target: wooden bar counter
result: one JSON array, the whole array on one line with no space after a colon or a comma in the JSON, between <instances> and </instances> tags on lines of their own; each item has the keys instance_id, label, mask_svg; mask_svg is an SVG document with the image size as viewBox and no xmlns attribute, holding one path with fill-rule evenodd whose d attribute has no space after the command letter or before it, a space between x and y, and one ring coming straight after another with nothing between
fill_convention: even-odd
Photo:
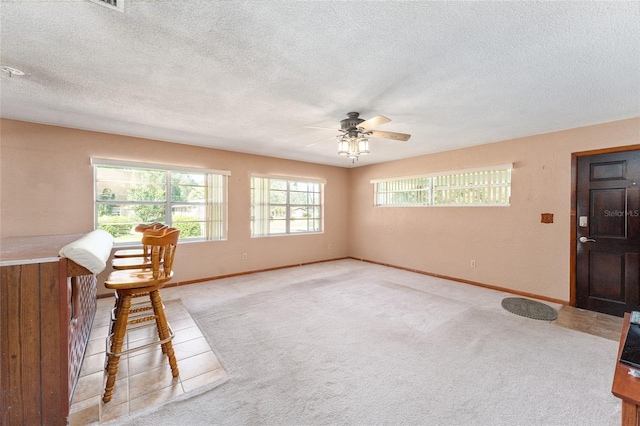
<instances>
[{"instance_id":1,"label":"wooden bar counter","mask_svg":"<svg viewBox=\"0 0 640 426\"><path fill-rule=\"evenodd\" d=\"M0 425L66 425L72 396L88 339L90 329L96 310L96 278L94 274L69 259L58 257L58 252L63 246L83 236L71 235L3 238L0 243Z\"/></svg>"},{"instance_id":2,"label":"wooden bar counter","mask_svg":"<svg viewBox=\"0 0 640 426\"><path fill-rule=\"evenodd\" d=\"M622 399L622 426L640 426L640 417L639 413L640 403L640 378L635 378L629 374L630 367L619 361L629 328L630 313L626 313L624 319L621 336L617 361L612 386L612 393L617 397Z\"/></svg>"}]
</instances>

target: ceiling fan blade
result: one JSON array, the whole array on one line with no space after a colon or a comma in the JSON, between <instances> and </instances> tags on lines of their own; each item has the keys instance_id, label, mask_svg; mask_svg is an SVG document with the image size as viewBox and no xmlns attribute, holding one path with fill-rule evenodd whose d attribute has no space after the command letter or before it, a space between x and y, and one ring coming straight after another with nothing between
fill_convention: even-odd
<instances>
[{"instance_id":1,"label":"ceiling fan blade","mask_svg":"<svg viewBox=\"0 0 640 426\"><path fill-rule=\"evenodd\" d=\"M391 121L389 118L382 116L379 115L371 118L359 124L358 127L360 127L366 130L368 130L374 128Z\"/></svg>"},{"instance_id":2,"label":"ceiling fan blade","mask_svg":"<svg viewBox=\"0 0 640 426\"><path fill-rule=\"evenodd\" d=\"M372 137L390 139L398 141L408 141L411 136L410 134L406 134L393 132L388 132L376 130L372 130L374 131L367 132Z\"/></svg>"},{"instance_id":3,"label":"ceiling fan blade","mask_svg":"<svg viewBox=\"0 0 640 426\"><path fill-rule=\"evenodd\" d=\"M303 126L306 128L318 129L331 130L338 131L341 129L329 127L311 126Z\"/></svg>"},{"instance_id":4,"label":"ceiling fan blade","mask_svg":"<svg viewBox=\"0 0 640 426\"><path fill-rule=\"evenodd\" d=\"M308 147L324 142L329 140L334 139L337 137L335 136L331 136L331 137L320 140L307 145L305 146Z\"/></svg>"}]
</instances>

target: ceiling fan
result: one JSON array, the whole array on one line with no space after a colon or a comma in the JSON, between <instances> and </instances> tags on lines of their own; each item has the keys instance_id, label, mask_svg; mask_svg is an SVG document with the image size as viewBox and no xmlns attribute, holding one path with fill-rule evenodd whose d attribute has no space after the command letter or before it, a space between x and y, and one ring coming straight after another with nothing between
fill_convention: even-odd
<instances>
[{"instance_id":1,"label":"ceiling fan","mask_svg":"<svg viewBox=\"0 0 640 426\"><path fill-rule=\"evenodd\" d=\"M340 129L314 126L304 126L308 128L335 130L340 132L339 136L334 136L312 143L306 146L311 146L334 138L338 138L338 150L340 155L345 155L349 158L357 159L359 155L369 154L368 143L369 137L389 139L400 141L407 141L412 136L408 134L375 130L373 128L392 121L388 118L383 116L376 116L367 120L360 118L358 112L349 112L346 119L340 120Z\"/></svg>"}]
</instances>

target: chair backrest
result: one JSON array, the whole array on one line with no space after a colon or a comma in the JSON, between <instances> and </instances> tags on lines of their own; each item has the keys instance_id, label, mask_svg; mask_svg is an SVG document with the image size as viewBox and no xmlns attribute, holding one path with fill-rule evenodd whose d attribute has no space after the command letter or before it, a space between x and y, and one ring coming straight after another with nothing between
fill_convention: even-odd
<instances>
[{"instance_id":1,"label":"chair backrest","mask_svg":"<svg viewBox=\"0 0 640 426\"><path fill-rule=\"evenodd\" d=\"M154 280L171 278L172 267L179 237L180 230L175 228L168 228L163 235L153 235L146 233L143 235L142 244L149 248L151 257L153 276Z\"/></svg>"},{"instance_id":2,"label":"chair backrest","mask_svg":"<svg viewBox=\"0 0 640 426\"><path fill-rule=\"evenodd\" d=\"M175 228L170 228L166 225L162 224L158 224L162 226L150 226L142 231L143 237L146 235L157 236L161 236L166 234L169 230ZM147 260L150 256L150 248L143 243L143 257Z\"/></svg>"},{"instance_id":3,"label":"chair backrest","mask_svg":"<svg viewBox=\"0 0 640 426\"><path fill-rule=\"evenodd\" d=\"M156 222L149 224L145 224L143 223L138 225L134 228L135 232L139 232L140 233L144 232L148 230L157 230L161 229L169 227L168 226L162 223L158 222Z\"/></svg>"},{"instance_id":4,"label":"chair backrest","mask_svg":"<svg viewBox=\"0 0 640 426\"><path fill-rule=\"evenodd\" d=\"M152 229L150 228L143 231L143 238L145 235L156 236L160 236L164 235L171 230L176 228L170 228L166 225L164 226L156 229Z\"/></svg>"}]
</instances>

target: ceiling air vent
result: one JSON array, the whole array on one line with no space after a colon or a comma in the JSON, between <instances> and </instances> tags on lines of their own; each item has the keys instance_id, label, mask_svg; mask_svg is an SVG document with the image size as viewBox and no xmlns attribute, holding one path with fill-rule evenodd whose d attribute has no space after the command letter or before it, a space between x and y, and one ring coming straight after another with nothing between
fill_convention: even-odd
<instances>
[{"instance_id":1,"label":"ceiling air vent","mask_svg":"<svg viewBox=\"0 0 640 426\"><path fill-rule=\"evenodd\" d=\"M102 5L111 9L117 10L121 12L124 12L124 0L89 0L89 1Z\"/></svg>"}]
</instances>

